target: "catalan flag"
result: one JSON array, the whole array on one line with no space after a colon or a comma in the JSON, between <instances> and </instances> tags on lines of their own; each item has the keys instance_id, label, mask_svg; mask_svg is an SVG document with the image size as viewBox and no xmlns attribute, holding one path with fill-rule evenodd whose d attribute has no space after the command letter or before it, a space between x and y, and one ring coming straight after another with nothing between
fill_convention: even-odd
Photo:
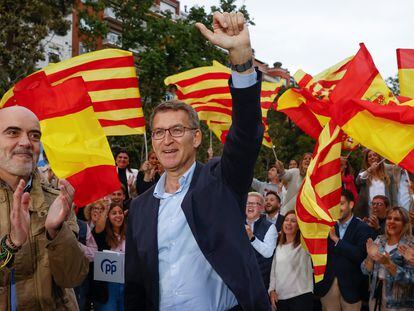
<instances>
[{"instance_id":1,"label":"catalan flag","mask_svg":"<svg viewBox=\"0 0 414 311\"><path fill-rule=\"evenodd\" d=\"M216 121L212 120L214 121L206 121L207 125L209 128L216 136L221 142L224 145L230 127L229 123L225 122L224 123L222 122Z\"/></svg>"},{"instance_id":2,"label":"catalan flag","mask_svg":"<svg viewBox=\"0 0 414 311\"><path fill-rule=\"evenodd\" d=\"M295 73L294 78L300 88L291 88L284 92L279 98L277 102L276 110L284 113L300 128L308 135L317 140L324 126L328 123L330 118L329 113L329 107L331 103L329 96L345 73L352 57L350 57L325 70L314 77L300 70Z\"/></svg>"},{"instance_id":3,"label":"catalan flag","mask_svg":"<svg viewBox=\"0 0 414 311\"><path fill-rule=\"evenodd\" d=\"M222 142L231 124L232 104L230 91L228 83L231 73L230 69L215 61L212 66L208 66L196 68L174 75L167 77L164 82L167 86L172 84L177 86L177 98L192 106L198 114L199 118L207 122L211 129ZM262 82L261 102L262 108L263 123L265 127L265 132L263 140L263 144L271 149L272 145L271 140L267 131L267 112L271 107L279 89L282 83L278 83Z\"/></svg>"},{"instance_id":4,"label":"catalan flag","mask_svg":"<svg viewBox=\"0 0 414 311\"><path fill-rule=\"evenodd\" d=\"M96 117L85 83L81 77L70 78L52 87L43 72L29 82L24 79L15 86L13 103L26 107L34 112L39 119L42 132L41 140L51 167L57 177L67 179L75 189L74 203L78 206L84 206L120 188L119 180L117 175L113 156L105 134Z\"/></svg>"},{"instance_id":5,"label":"catalan flag","mask_svg":"<svg viewBox=\"0 0 414 311\"><path fill-rule=\"evenodd\" d=\"M406 97L410 98L414 98L414 49L397 49L397 53L398 73L400 88L400 95Z\"/></svg>"},{"instance_id":6,"label":"catalan flag","mask_svg":"<svg viewBox=\"0 0 414 311\"><path fill-rule=\"evenodd\" d=\"M302 236L302 244L309 252L313 261L315 280L317 283L323 279L327 260L327 239L330 229L335 223L339 216L339 212L342 182L341 179L340 162L341 148L341 130L331 120L324 128L319 137L318 142L301 188L299 192L296 204L296 213Z\"/></svg>"},{"instance_id":7,"label":"catalan flag","mask_svg":"<svg viewBox=\"0 0 414 311\"><path fill-rule=\"evenodd\" d=\"M135 69L133 56L131 52L115 49L105 49L80 55L55 64L51 64L41 70L26 78L27 79L40 72L45 72L48 81L52 85L57 85L73 77L82 77L85 82L86 88L92 102L94 111L96 116L104 130L106 135L124 135L141 134L145 133L145 120L143 114L140 95L138 87L138 80ZM12 87L3 97L0 103L0 107L14 104L14 92Z\"/></svg>"}]
</instances>

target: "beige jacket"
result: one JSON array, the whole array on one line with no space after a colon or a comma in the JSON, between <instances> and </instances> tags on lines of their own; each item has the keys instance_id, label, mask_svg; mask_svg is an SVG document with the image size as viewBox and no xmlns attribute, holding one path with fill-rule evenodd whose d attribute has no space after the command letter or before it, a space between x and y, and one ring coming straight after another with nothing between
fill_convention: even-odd
<instances>
[{"instance_id":1,"label":"beige jacket","mask_svg":"<svg viewBox=\"0 0 414 311\"><path fill-rule=\"evenodd\" d=\"M295 209L297 195L303 182L304 178L300 173L300 170L297 168L293 168L291 169L287 169L283 175L279 175L280 180L286 184L287 191L280 211L281 215L285 215L289 211Z\"/></svg>"},{"instance_id":2,"label":"beige jacket","mask_svg":"<svg viewBox=\"0 0 414 311\"><path fill-rule=\"evenodd\" d=\"M10 269L14 269L18 310L22 311L27 310L78 310L76 299L72 288L82 283L88 272L88 263L79 246L75 235L78 231L75 215L72 210L69 218L63 225L57 236L52 241L46 237L45 222L49 207L57 196L59 192L50 188L46 188L41 185L39 176L34 174L32 188L30 192L31 198L30 209L30 228L28 240L15 255L12 265L0 270L0 311L10 310ZM14 194L10 187L0 180L0 238L10 232L10 211Z\"/></svg>"}]
</instances>

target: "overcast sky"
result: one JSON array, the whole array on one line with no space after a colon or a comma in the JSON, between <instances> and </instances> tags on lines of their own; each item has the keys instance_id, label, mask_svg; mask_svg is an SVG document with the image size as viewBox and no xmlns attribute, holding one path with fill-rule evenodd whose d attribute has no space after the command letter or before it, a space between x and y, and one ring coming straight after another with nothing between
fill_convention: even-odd
<instances>
[{"instance_id":1,"label":"overcast sky","mask_svg":"<svg viewBox=\"0 0 414 311\"><path fill-rule=\"evenodd\" d=\"M271 65L277 61L282 62L284 68L288 68L293 75L297 69L302 69L310 74L314 75L358 51L360 41L364 42L371 54L377 67L384 78L397 75L396 48L414 48L414 0L397 0L393 1L385 0L287 0L283 1L269 0L237 0L238 5L245 4L249 13L256 25L250 27L251 38L257 58ZM193 0L180 0L181 11L185 6L203 5L209 13L210 5L218 5L218 0L197 1Z\"/></svg>"}]
</instances>

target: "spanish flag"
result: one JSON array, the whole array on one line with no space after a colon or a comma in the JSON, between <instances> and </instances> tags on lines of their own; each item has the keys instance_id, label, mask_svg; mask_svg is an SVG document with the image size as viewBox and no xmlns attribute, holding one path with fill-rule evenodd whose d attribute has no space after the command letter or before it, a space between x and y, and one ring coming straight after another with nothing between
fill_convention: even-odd
<instances>
[{"instance_id":1,"label":"spanish flag","mask_svg":"<svg viewBox=\"0 0 414 311\"><path fill-rule=\"evenodd\" d=\"M138 80L135 69L133 54L130 52L117 49L105 49L80 55L55 64L51 64L32 75L42 72L46 75L49 83L54 86L74 77L82 77L87 91L91 100L96 117L103 128L106 135L124 135L141 134L145 133L145 121L142 109L140 93L138 87ZM12 87L3 97L0 103L0 107L14 104L14 92Z\"/></svg>"},{"instance_id":2,"label":"spanish flag","mask_svg":"<svg viewBox=\"0 0 414 311\"><path fill-rule=\"evenodd\" d=\"M400 95L406 97L410 98L414 98L414 49L397 49L397 53L398 73L400 88Z\"/></svg>"},{"instance_id":3,"label":"spanish flag","mask_svg":"<svg viewBox=\"0 0 414 311\"><path fill-rule=\"evenodd\" d=\"M361 44L361 49L343 79L331 95L333 103L331 110L332 119L341 127L343 131L363 145L396 164L414 173L414 100L399 103L380 77L370 55L365 46Z\"/></svg>"},{"instance_id":4,"label":"spanish flag","mask_svg":"<svg viewBox=\"0 0 414 311\"><path fill-rule=\"evenodd\" d=\"M177 89L176 95L178 99L183 101L192 106L198 114L200 120L204 120L217 137L223 142L227 132L231 125L232 101L228 81L231 74L231 70L216 61L212 61L214 65L196 68L174 75L167 77L164 81L166 85L176 85ZM267 130L267 112L270 109L282 83L278 83L262 82L261 102L262 108L263 123L265 127L265 132L263 140L263 144L271 149L272 143Z\"/></svg>"},{"instance_id":5,"label":"spanish flag","mask_svg":"<svg viewBox=\"0 0 414 311\"><path fill-rule=\"evenodd\" d=\"M352 60L348 67L346 74L344 75L330 95L330 99L334 104L341 100L349 98L355 98L369 101L381 105L396 104L400 103L388 87L378 71L370 54L365 45L361 42L359 51Z\"/></svg>"},{"instance_id":6,"label":"spanish flag","mask_svg":"<svg viewBox=\"0 0 414 311\"><path fill-rule=\"evenodd\" d=\"M363 145L379 154L387 159L413 173L414 170L414 100L411 100L401 105L381 105L365 100L353 99L336 102L332 109L332 117L344 131L350 136L356 139Z\"/></svg>"},{"instance_id":7,"label":"spanish flag","mask_svg":"<svg viewBox=\"0 0 414 311\"><path fill-rule=\"evenodd\" d=\"M341 148L341 138L342 134L340 128L330 121L324 128L319 137L318 142L301 188L299 192L296 204L296 214L298 218L298 223L302 236L302 244L309 252L313 261L315 280L317 283L323 279L327 260L327 240L330 228L334 225L339 216L339 212L342 182L341 179L340 162Z\"/></svg>"},{"instance_id":8,"label":"spanish flag","mask_svg":"<svg viewBox=\"0 0 414 311\"><path fill-rule=\"evenodd\" d=\"M44 73L36 74L36 79L31 76L30 81L25 79L16 84L14 92L14 104L26 107L35 113L39 119L42 133L41 141L52 169L57 177L67 179L75 189L74 203L78 206L83 206L119 189L120 185L116 170L113 156L104 132L97 119L84 81L81 77L70 78L54 86L50 85Z\"/></svg>"}]
</instances>

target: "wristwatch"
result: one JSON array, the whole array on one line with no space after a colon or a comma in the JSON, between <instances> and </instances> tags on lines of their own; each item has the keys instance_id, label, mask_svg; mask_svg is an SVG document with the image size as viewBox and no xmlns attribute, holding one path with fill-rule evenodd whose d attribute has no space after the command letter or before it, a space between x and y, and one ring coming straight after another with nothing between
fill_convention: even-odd
<instances>
[{"instance_id":1,"label":"wristwatch","mask_svg":"<svg viewBox=\"0 0 414 311\"><path fill-rule=\"evenodd\" d=\"M248 61L243 64L231 64L231 69L234 71L239 72L243 72L251 68L252 68L253 64L253 60L251 57Z\"/></svg>"},{"instance_id":2,"label":"wristwatch","mask_svg":"<svg viewBox=\"0 0 414 311\"><path fill-rule=\"evenodd\" d=\"M253 242L256 238L254 235L250 240L250 242Z\"/></svg>"}]
</instances>

